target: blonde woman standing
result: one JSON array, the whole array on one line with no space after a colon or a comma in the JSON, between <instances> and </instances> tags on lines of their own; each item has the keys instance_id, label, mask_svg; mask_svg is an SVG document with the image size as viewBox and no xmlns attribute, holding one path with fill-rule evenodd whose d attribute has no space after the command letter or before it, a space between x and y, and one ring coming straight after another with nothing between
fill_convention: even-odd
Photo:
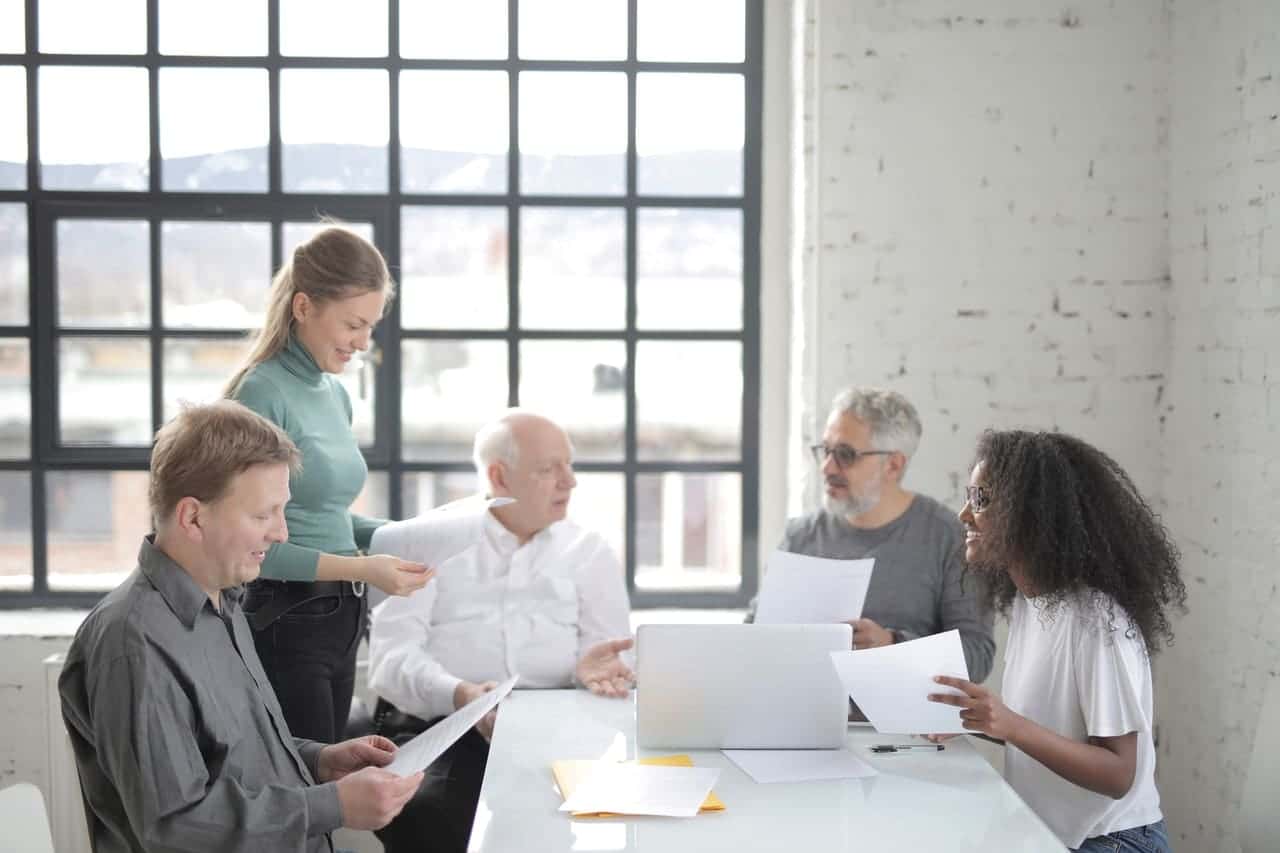
<instances>
[{"instance_id":1,"label":"blonde woman standing","mask_svg":"<svg viewBox=\"0 0 1280 853\"><path fill-rule=\"evenodd\" d=\"M301 470L290 477L290 500L285 509L289 541L274 545L265 556L260 579L250 585L244 607L260 657L293 735L331 744L341 739L353 693L356 651L366 619L365 582L394 595L408 595L429 582L435 570L386 555L363 556L374 530L385 521L352 513L350 507L363 488L368 470L352 429L352 403L337 377L356 353L364 351L394 289L384 258L374 246L347 229L328 227L297 248L273 279L263 330L257 336L244 366L231 379L224 392L284 429L302 452Z\"/></svg>"}]
</instances>

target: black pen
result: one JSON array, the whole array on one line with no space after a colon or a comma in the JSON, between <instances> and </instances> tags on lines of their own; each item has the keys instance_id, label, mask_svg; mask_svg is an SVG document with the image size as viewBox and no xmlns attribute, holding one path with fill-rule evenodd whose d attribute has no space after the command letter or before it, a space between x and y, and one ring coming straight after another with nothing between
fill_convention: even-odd
<instances>
[{"instance_id":1,"label":"black pen","mask_svg":"<svg viewBox=\"0 0 1280 853\"><path fill-rule=\"evenodd\" d=\"M875 753L894 753L902 751L917 750L939 751L944 749L944 744L883 744L870 746L870 750Z\"/></svg>"}]
</instances>

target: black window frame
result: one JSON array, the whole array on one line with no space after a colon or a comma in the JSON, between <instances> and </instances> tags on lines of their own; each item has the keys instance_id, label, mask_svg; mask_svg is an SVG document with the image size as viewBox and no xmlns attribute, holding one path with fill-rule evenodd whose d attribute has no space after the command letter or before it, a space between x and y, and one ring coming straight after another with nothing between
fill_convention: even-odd
<instances>
[{"instance_id":1,"label":"black window frame","mask_svg":"<svg viewBox=\"0 0 1280 853\"><path fill-rule=\"evenodd\" d=\"M25 190L0 190L0 201L25 203L28 216L29 324L0 327L0 338L29 340L32 453L28 459L0 460L0 471L30 471L33 585L30 591L0 591L0 609L92 606L104 593L49 589L45 473L56 471L147 470L149 447L62 446L57 443L58 382L55 278L56 222L64 218L131 218L150 222L151 323L145 330L75 329L75 333L148 339L151 344L151 422L158 428L163 411L163 341L187 338L242 338L244 333L222 329L164 329L161 314L161 223L168 221L260 221L272 223L272 271L281 265L282 222L309 221L320 215L373 224L375 241L399 279L401 208L406 205L500 207L506 209L508 323L505 329L401 329L398 299L374 335L383 357L377 371L375 441L364 450L371 472L387 473L389 516L402 517L405 473L471 471L468 462L405 461L402 454L400 398L400 344L407 339L501 340L507 343L509 405L517 405L522 340L618 340L626 348L624 454L620 462L580 462L575 467L582 472L621 473L624 481L626 579L632 607L742 607L756 594L758 583L760 404L760 233L764 0L746 0L744 62L639 62L636 50L638 0L627 0L628 58L608 61L517 59L518 0L508 0L508 54L504 60L424 60L399 58L399 2L388 0L388 54L377 58L283 57L279 53L280 13L278 0L267 0L268 52L264 57L161 56L158 49L158 0L147 0L147 53L134 55L48 55L37 52L38 0L25 0L26 53L0 55L0 65L25 67L27 76L27 183ZM142 67L148 71L150 128L149 185L146 191L66 191L41 189L38 129L38 67L99 66ZM158 79L160 68L266 68L269 98L268 186L266 192L194 192L161 190ZM491 194L406 193L400 190L399 71L414 70L506 70L510 84L507 192ZM389 99L388 188L386 194L319 194L283 192L279 73L294 68L376 69L388 72ZM519 88L521 71L622 71L628 83L625 194L604 196L523 194L520 190ZM641 72L728 73L743 75L745 128L742 196L641 196L637 195L636 79ZM601 207L625 211L626 324L621 330L525 329L519 325L520 213L524 207ZM743 317L740 330L637 330L636 218L643 208L713 208L742 212ZM639 341L657 341L734 341L742 344L741 454L736 461L638 461L635 352ZM637 475L667 473L734 473L741 477L741 585L722 591L636 589Z\"/></svg>"}]
</instances>

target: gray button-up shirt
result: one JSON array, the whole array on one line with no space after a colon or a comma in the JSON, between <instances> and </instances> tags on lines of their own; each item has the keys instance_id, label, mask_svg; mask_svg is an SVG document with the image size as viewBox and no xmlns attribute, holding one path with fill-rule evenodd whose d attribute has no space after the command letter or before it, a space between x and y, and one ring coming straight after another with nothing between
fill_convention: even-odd
<instances>
[{"instance_id":1,"label":"gray button-up shirt","mask_svg":"<svg viewBox=\"0 0 1280 853\"><path fill-rule=\"evenodd\" d=\"M63 713L74 748L93 847L97 853L121 851L332 851L329 833L342 823L336 785L314 783L321 744L292 737L257 655L240 603L240 589L222 591L220 614L190 575L146 538L140 548L138 569L94 608L76 634L59 681Z\"/></svg>"}]
</instances>

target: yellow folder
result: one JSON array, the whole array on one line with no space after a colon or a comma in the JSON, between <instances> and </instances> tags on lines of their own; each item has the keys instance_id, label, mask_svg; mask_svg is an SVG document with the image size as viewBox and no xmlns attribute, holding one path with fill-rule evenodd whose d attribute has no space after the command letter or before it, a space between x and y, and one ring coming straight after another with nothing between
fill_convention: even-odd
<instances>
[{"instance_id":1,"label":"yellow folder","mask_svg":"<svg viewBox=\"0 0 1280 853\"><path fill-rule=\"evenodd\" d=\"M568 799L574 790L598 762L593 760L559 760L552 763L552 773L563 798ZM639 759L637 763L645 765L687 767L694 766L689 755L680 754ZM726 807L714 792L710 792L700 808L700 813L724 811ZM603 818L622 817L623 815L604 812L573 812L572 816L578 818Z\"/></svg>"}]
</instances>

